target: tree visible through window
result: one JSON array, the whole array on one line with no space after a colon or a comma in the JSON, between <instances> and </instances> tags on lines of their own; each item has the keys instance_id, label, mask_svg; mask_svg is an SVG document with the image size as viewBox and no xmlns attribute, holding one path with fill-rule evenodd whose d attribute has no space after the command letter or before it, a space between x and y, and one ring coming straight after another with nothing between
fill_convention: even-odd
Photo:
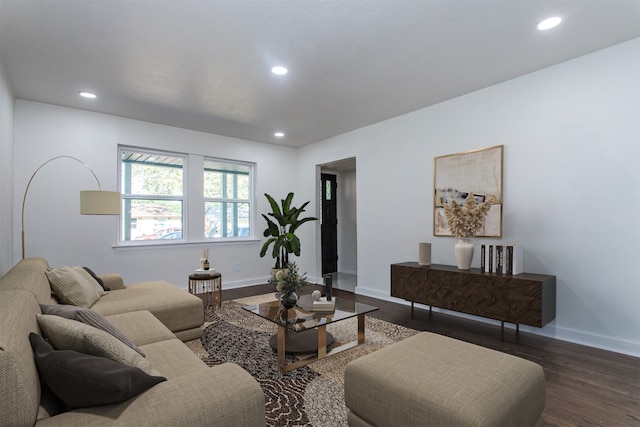
<instances>
[{"instance_id":1,"label":"tree visible through window","mask_svg":"<svg viewBox=\"0 0 640 427\"><path fill-rule=\"evenodd\" d=\"M121 241L168 239L182 238L184 197L184 157L179 156L122 149L120 153L121 157L121 190L123 202L122 229Z\"/></svg>"}]
</instances>

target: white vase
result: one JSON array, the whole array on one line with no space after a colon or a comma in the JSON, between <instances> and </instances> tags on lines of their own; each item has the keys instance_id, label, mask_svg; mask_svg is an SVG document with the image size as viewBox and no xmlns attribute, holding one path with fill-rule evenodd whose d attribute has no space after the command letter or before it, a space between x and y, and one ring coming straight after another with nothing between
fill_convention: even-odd
<instances>
[{"instance_id":1,"label":"white vase","mask_svg":"<svg viewBox=\"0 0 640 427\"><path fill-rule=\"evenodd\" d=\"M473 260L474 247L473 242L471 238L459 238L455 244L454 248L457 265L458 269L463 270L468 270L471 268L472 258Z\"/></svg>"}]
</instances>

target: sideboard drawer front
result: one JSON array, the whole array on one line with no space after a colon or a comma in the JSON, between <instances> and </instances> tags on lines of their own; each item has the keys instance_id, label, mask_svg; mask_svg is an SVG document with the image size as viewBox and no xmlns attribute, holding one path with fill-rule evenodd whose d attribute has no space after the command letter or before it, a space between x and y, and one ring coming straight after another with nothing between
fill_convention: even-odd
<instances>
[{"instance_id":1,"label":"sideboard drawer front","mask_svg":"<svg viewBox=\"0 0 640 427\"><path fill-rule=\"evenodd\" d=\"M541 316L542 288L539 283L523 280L519 280L504 276L500 278L489 276L467 275L464 279L456 303L459 311L507 322L542 327Z\"/></svg>"},{"instance_id":2,"label":"sideboard drawer front","mask_svg":"<svg viewBox=\"0 0 640 427\"><path fill-rule=\"evenodd\" d=\"M428 295L429 281L428 272L419 268L414 268L407 266L393 264L391 267L391 296L405 299L406 300L424 304L428 304Z\"/></svg>"}]
</instances>

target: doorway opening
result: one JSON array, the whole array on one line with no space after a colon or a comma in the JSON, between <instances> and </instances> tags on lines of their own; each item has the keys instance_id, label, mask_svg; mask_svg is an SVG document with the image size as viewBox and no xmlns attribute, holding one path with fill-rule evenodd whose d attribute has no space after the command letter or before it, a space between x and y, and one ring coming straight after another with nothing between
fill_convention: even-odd
<instances>
[{"instance_id":1,"label":"doorway opening","mask_svg":"<svg viewBox=\"0 0 640 427\"><path fill-rule=\"evenodd\" d=\"M354 292L357 285L357 261L356 168L356 158L349 158L325 164L320 166L320 190L318 195L320 203L320 258L319 263L323 275L330 275L332 279L332 286L338 289Z\"/></svg>"}]
</instances>

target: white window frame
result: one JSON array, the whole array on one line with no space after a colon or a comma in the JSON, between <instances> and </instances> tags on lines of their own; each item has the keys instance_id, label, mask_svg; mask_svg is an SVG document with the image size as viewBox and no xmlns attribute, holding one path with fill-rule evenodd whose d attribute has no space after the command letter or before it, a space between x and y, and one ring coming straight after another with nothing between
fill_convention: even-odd
<instances>
[{"instance_id":1,"label":"white window frame","mask_svg":"<svg viewBox=\"0 0 640 427\"><path fill-rule=\"evenodd\" d=\"M225 197L223 188L223 195L220 197L206 197L204 194L204 187L202 192L203 198L202 211L204 216L204 207L207 202L227 204L225 203L247 203L249 206L249 222L248 227L249 234L245 236L209 237L204 238L208 240L251 238L254 233L254 229L253 225L254 221L254 191L253 178L255 165L253 163L210 157L205 157L203 167L203 175L206 170L205 166L207 162L223 164L223 167L214 169L222 171L226 169L226 173L241 175L247 175L249 184L249 193L246 199L237 197ZM234 217L235 222L234 231L238 232L237 216ZM225 229L225 223L223 220L222 228Z\"/></svg>"},{"instance_id":2,"label":"white window frame","mask_svg":"<svg viewBox=\"0 0 640 427\"><path fill-rule=\"evenodd\" d=\"M145 247L163 245L185 245L194 244L199 245L206 244L229 243L255 240L255 224L256 206L254 194L255 190L255 163L245 161L225 159L197 154L191 154L169 151L165 151L133 146L119 145L117 158L118 164L118 186L121 190L123 199L121 219L118 223L118 237L116 247ZM179 157L183 158L183 196L164 196L130 195L123 192L123 166L122 155L123 151L162 156ZM182 219L182 239L124 240L123 235L125 224L124 208L126 204L124 200L129 199L181 200L183 208ZM249 181L249 199L204 198L204 186L205 160L232 165L239 165L248 169ZM245 202L249 204L249 236L211 237L205 237L205 203L210 201Z\"/></svg>"}]
</instances>

